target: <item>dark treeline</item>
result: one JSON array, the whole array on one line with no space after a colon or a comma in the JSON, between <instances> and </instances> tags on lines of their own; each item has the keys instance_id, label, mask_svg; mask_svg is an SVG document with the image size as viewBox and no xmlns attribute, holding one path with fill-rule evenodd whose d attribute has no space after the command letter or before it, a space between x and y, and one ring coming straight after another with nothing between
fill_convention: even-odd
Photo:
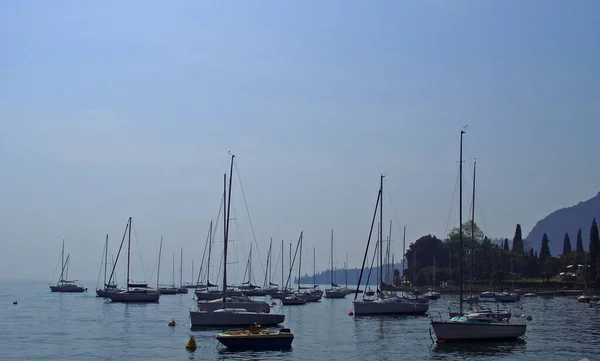
<instances>
[{"instance_id":1,"label":"dark treeline","mask_svg":"<svg viewBox=\"0 0 600 361\"><path fill-rule=\"evenodd\" d=\"M577 236L575 247L572 247L569 235L565 234L563 241L563 255L552 255L549 246L550 241L545 233L543 236L540 250L526 249L523 241L521 227L517 223L513 239L494 243L484 235L477 225L469 221L463 224L463 280L486 281L498 285L510 280L516 280L542 278L543 281L557 276L563 271L570 277L586 278L588 283L596 287L600 284L600 242L595 218L592 222L589 243L589 252L584 252L580 229ZM436 283L444 282L457 285L459 264L459 230L457 226L451 231L446 240L441 240L431 235L422 236L411 244L406 254L407 266L403 273L405 279L418 286L433 285L434 262Z\"/></svg>"}]
</instances>

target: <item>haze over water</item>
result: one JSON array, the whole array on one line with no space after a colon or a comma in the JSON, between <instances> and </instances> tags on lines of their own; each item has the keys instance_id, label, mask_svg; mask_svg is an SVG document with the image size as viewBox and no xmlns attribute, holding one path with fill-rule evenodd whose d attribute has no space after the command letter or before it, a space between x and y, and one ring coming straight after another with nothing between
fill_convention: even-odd
<instances>
[{"instance_id":1,"label":"haze over water","mask_svg":"<svg viewBox=\"0 0 600 361\"><path fill-rule=\"evenodd\" d=\"M245 352L230 352L222 350L215 338L218 330L191 331L188 323L189 308L193 306L192 294L185 295L161 296L159 304L115 304L96 297L93 292L81 294L51 294L45 282L1 281L0 286L0 359L13 361L30 360L158 360L317 360L321 359L354 361L371 360L541 360L579 360L586 357L590 360L600 359L600 333L597 326L600 321L600 309L577 303L574 298L528 299L511 305L514 321L522 314L531 315L525 340L513 342L478 343L463 345L433 344L429 335L429 322L427 316L387 317L350 317L347 312L352 309L351 297L339 300L324 299L320 302L294 307L275 306L274 311L282 311L286 316L285 324L295 335L291 351ZM430 302L431 313L441 312L446 317L449 304L457 300L456 296L445 295L439 300ZM189 336L194 334L199 348L193 354L184 349ZM174 329L167 325L172 318L179 324ZM19 305L11 305L16 298Z\"/></svg>"}]
</instances>

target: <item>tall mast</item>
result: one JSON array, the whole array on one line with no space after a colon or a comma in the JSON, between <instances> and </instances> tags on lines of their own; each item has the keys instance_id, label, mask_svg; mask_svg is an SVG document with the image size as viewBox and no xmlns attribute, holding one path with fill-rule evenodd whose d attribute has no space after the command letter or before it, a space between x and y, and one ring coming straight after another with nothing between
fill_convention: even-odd
<instances>
[{"instance_id":1,"label":"tall mast","mask_svg":"<svg viewBox=\"0 0 600 361\"><path fill-rule=\"evenodd\" d=\"M348 282L347 276L348 266L348 252L346 252L346 256L345 269L345 287L347 292L348 286L347 288Z\"/></svg>"},{"instance_id":2,"label":"tall mast","mask_svg":"<svg viewBox=\"0 0 600 361\"><path fill-rule=\"evenodd\" d=\"M281 290L284 291L285 291L284 280L284 240L282 240L281 243Z\"/></svg>"},{"instance_id":3,"label":"tall mast","mask_svg":"<svg viewBox=\"0 0 600 361\"><path fill-rule=\"evenodd\" d=\"M382 276L383 274L382 270L383 266L383 237L382 239L383 215L382 213L383 209L383 181L384 175L382 174L380 178L380 185L381 197L379 205L380 210L380 218L379 239L380 243L379 254L379 280L378 289L380 289L383 278Z\"/></svg>"},{"instance_id":4,"label":"tall mast","mask_svg":"<svg viewBox=\"0 0 600 361\"><path fill-rule=\"evenodd\" d=\"M183 254L183 248L181 248L180 253L180 283L179 287L181 288L183 286L182 281L182 272L183 266L182 262Z\"/></svg>"},{"instance_id":5,"label":"tall mast","mask_svg":"<svg viewBox=\"0 0 600 361\"><path fill-rule=\"evenodd\" d=\"M106 235L105 248L105 259L104 276L104 286L106 289L106 283L107 265L107 259L108 241L108 234Z\"/></svg>"},{"instance_id":6,"label":"tall mast","mask_svg":"<svg viewBox=\"0 0 600 361\"><path fill-rule=\"evenodd\" d=\"M317 248L313 247L313 290L315 285L316 287L316 249Z\"/></svg>"},{"instance_id":7,"label":"tall mast","mask_svg":"<svg viewBox=\"0 0 600 361\"><path fill-rule=\"evenodd\" d=\"M476 161L474 161L473 177L472 200L472 206L471 229L471 236L472 240L471 244L470 265L470 297L472 297L473 285L473 278L474 264L473 266L474 256L475 245L474 228L475 200L475 191Z\"/></svg>"},{"instance_id":8,"label":"tall mast","mask_svg":"<svg viewBox=\"0 0 600 361\"><path fill-rule=\"evenodd\" d=\"M227 197L226 194L227 188L227 184L225 182L224 194L224 199L227 200L225 212L224 230L224 254L223 258L224 262L223 269L224 269L223 276L223 302L226 303L227 283L227 259L228 237L228 233L230 214L231 189L232 181L233 164L235 156L231 153L231 161L229 179L229 187ZM226 180L226 173L224 176L224 183Z\"/></svg>"},{"instance_id":9,"label":"tall mast","mask_svg":"<svg viewBox=\"0 0 600 361\"><path fill-rule=\"evenodd\" d=\"M301 268L302 251L303 243L303 239L302 241L303 235L303 231L301 231L300 238L300 250L299 261L298 280L297 285L298 283L298 294L300 291L300 286Z\"/></svg>"},{"instance_id":10,"label":"tall mast","mask_svg":"<svg viewBox=\"0 0 600 361\"><path fill-rule=\"evenodd\" d=\"M157 270L157 290L159 289L159 285L160 267L162 250L163 238L161 235L161 239L159 249L159 254Z\"/></svg>"},{"instance_id":11,"label":"tall mast","mask_svg":"<svg viewBox=\"0 0 600 361\"><path fill-rule=\"evenodd\" d=\"M463 150L462 147L464 130L461 130L460 135L460 148L459 171L459 256L460 260L459 265L459 293L460 297L459 308L459 314L462 315L463 290L463 267L462 263L463 253L463 243L462 220L462 183L463 179L462 174Z\"/></svg>"},{"instance_id":12,"label":"tall mast","mask_svg":"<svg viewBox=\"0 0 600 361\"><path fill-rule=\"evenodd\" d=\"M172 286L174 289L175 285L175 254L173 251L172 256Z\"/></svg>"},{"instance_id":13,"label":"tall mast","mask_svg":"<svg viewBox=\"0 0 600 361\"><path fill-rule=\"evenodd\" d=\"M209 235L208 255L207 266L207 279L206 288L208 289L210 282L210 267L211 249L213 237L213 222L212 220L210 224ZM224 201L226 199L224 198L223 198ZM225 197L225 193L224 196Z\"/></svg>"},{"instance_id":14,"label":"tall mast","mask_svg":"<svg viewBox=\"0 0 600 361\"><path fill-rule=\"evenodd\" d=\"M330 265L331 281L331 285L329 286L333 287L333 254L334 250L333 245L333 233L334 231L332 229L331 234L331 261Z\"/></svg>"},{"instance_id":15,"label":"tall mast","mask_svg":"<svg viewBox=\"0 0 600 361\"><path fill-rule=\"evenodd\" d=\"M406 253L405 249L406 231L406 224L403 228L403 248L402 267L402 278L404 281L405 258L405 253ZM404 286L404 283L401 285Z\"/></svg>"},{"instance_id":16,"label":"tall mast","mask_svg":"<svg viewBox=\"0 0 600 361\"><path fill-rule=\"evenodd\" d=\"M65 269L64 256L64 245L65 241L64 238L62 242L61 261L61 271L60 282L63 283L64 283L64 273Z\"/></svg>"},{"instance_id":17,"label":"tall mast","mask_svg":"<svg viewBox=\"0 0 600 361\"><path fill-rule=\"evenodd\" d=\"M127 290L129 290L130 276L130 253L131 233L131 223L132 219L133 218L129 217L128 238L128 252L127 271Z\"/></svg>"}]
</instances>

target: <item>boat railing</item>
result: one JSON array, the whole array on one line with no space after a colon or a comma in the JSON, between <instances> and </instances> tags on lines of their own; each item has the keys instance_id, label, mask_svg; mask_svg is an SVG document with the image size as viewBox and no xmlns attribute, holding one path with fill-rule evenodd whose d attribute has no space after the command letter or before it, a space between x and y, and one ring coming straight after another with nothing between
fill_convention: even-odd
<instances>
[{"instance_id":1,"label":"boat railing","mask_svg":"<svg viewBox=\"0 0 600 361\"><path fill-rule=\"evenodd\" d=\"M431 321L443 321L443 318L441 312L428 310L427 313L428 316Z\"/></svg>"}]
</instances>

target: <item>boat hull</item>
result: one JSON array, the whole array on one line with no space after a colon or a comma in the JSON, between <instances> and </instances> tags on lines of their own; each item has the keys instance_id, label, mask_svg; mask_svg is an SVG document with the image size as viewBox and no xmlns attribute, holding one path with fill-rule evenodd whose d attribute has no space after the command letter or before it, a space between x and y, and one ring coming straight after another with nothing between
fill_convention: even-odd
<instances>
[{"instance_id":1,"label":"boat hull","mask_svg":"<svg viewBox=\"0 0 600 361\"><path fill-rule=\"evenodd\" d=\"M110 293L106 296L113 302L136 303L144 303L157 302L159 301L160 293L156 291L147 291L143 292L129 291L121 291L123 292Z\"/></svg>"},{"instance_id":2,"label":"boat hull","mask_svg":"<svg viewBox=\"0 0 600 361\"><path fill-rule=\"evenodd\" d=\"M224 303L220 300L216 300L208 302L198 302L197 305L199 311L209 311L211 312L220 309L226 308L230 308L243 309L250 312L257 312L270 313L270 306L266 302L254 301L250 300L246 301L229 300L229 299Z\"/></svg>"},{"instance_id":3,"label":"boat hull","mask_svg":"<svg viewBox=\"0 0 600 361\"><path fill-rule=\"evenodd\" d=\"M428 304L415 302L397 301L381 301L376 300L372 301L357 301L353 302L354 308L354 316L367 315L389 315L412 314L425 314L428 310Z\"/></svg>"},{"instance_id":4,"label":"boat hull","mask_svg":"<svg viewBox=\"0 0 600 361\"><path fill-rule=\"evenodd\" d=\"M228 335L219 334L216 338L221 343L229 349L259 350L288 349L290 348L294 337L291 334L287 335L281 335L275 334L268 337L261 336L255 337L250 336L250 337L241 335L237 337Z\"/></svg>"},{"instance_id":5,"label":"boat hull","mask_svg":"<svg viewBox=\"0 0 600 361\"><path fill-rule=\"evenodd\" d=\"M526 331L526 324L511 324L497 323L483 324L462 322L444 321L432 321L431 325L438 341L442 340L447 342L466 341L477 341L498 340L515 339L524 335Z\"/></svg>"},{"instance_id":6,"label":"boat hull","mask_svg":"<svg viewBox=\"0 0 600 361\"><path fill-rule=\"evenodd\" d=\"M281 314L272 314L252 312L239 312L197 311L190 311L190 319L192 327L221 326L250 326L256 324L263 326L274 326L283 323L285 319L285 315Z\"/></svg>"},{"instance_id":7,"label":"boat hull","mask_svg":"<svg viewBox=\"0 0 600 361\"><path fill-rule=\"evenodd\" d=\"M340 290L326 290L325 293L324 298L331 299L341 299L346 297L347 293L344 291Z\"/></svg>"},{"instance_id":8,"label":"boat hull","mask_svg":"<svg viewBox=\"0 0 600 361\"><path fill-rule=\"evenodd\" d=\"M97 297L108 297L109 294L114 293L120 292L123 290L107 288L109 289L97 289L96 292Z\"/></svg>"},{"instance_id":9,"label":"boat hull","mask_svg":"<svg viewBox=\"0 0 600 361\"><path fill-rule=\"evenodd\" d=\"M88 289L81 286L71 285L65 286L59 285L55 285L57 286L49 286L51 290L51 292L72 293L79 293L86 292L87 290Z\"/></svg>"}]
</instances>

